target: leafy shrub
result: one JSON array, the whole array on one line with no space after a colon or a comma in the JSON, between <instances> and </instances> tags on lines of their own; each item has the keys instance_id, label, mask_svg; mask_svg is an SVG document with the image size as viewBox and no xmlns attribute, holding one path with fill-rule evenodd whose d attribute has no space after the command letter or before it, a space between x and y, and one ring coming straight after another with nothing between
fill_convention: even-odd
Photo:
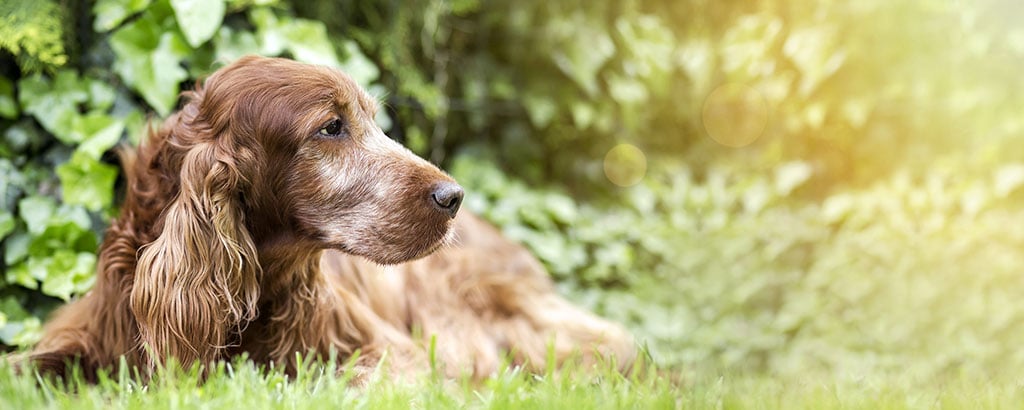
<instances>
[{"instance_id":1,"label":"leafy shrub","mask_svg":"<svg viewBox=\"0 0 1024 410\"><path fill-rule=\"evenodd\" d=\"M652 164L653 172L643 184L620 190L622 204L614 206L579 203L558 191L529 189L474 156L459 156L452 171L469 188L466 205L501 225L507 235L523 240L579 300L607 316L629 323L659 362L695 373L757 372L777 375L840 374L849 379L895 373L912 380L938 380L950 377L1017 376L1024 359L1014 348L1024 342L1024 329L1016 325L1024 308L1014 303L1024 292L1018 269L1024 265L1024 231L1011 221L1023 220L1024 165L1008 164L989 172L965 175L939 171L919 172L905 170L864 189L843 191L818 201L802 200L794 193L810 182L812 166L804 162L783 163L765 172L751 173L724 165L713 168L701 179L686 165L671 162ZM595 293L595 283L607 290Z\"/></svg>"},{"instance_id":2,"label":"leafy shrub","mask_svg":"<svg viewBox=\"0 0 1024 410\"><path fill-rule=\"evenodd\" d=\"M1023 292L1015 271L1024 261L1020 228L1022 192L1020 93L1024 38L1005 2L990 0L972 3L898 2L662 2L499 2L416 0L406 2L229 0L204 1L201 14L189 0L99 0L87 16L66 12L80 2L7 2L0 33L0 67L0 238L5 249L0 294L0 343L24 346L38 337L40 319L49 309L89 288L99 235L116 208L117 175L111 146L140 136L146 112L165 115L175 109L178 93L220 63L248 53L291 56L299 60L342 67L387 102L380 123L418 153L448 167L469 190L465 203L531 249L575 299L632 327L662 363L698 371L756 371L774 374L895 372L912 376L1012 374L1024 361L1015 348L1024 337L1016 324L1024 313L1013 303ZM646 157L646 176L628 189L609 183L603 170L610 147L634 143ZM47 26L45 37L24 34Z\"/></svg>"},{"instance_id":3,"label":"leafy shrub","mask_svg":"<svg viewBox=\"0 0 1024 410\"><path fill-rule=\"evenodd\" d=\"M35 71L47 67L59 66L65 64L68 58L65 52L64 41L64 25L62 20L63 10L53 0L40 0L38 1L8 1L0 4L0 50L5 50L14 55L21 68L26 71Z\"/></svg>"}]
</instances>

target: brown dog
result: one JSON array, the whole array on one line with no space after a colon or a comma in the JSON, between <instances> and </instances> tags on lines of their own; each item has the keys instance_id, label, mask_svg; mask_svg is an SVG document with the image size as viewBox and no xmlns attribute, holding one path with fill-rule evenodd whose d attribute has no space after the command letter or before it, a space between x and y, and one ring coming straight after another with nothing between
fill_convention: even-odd
<instances>
[{"instance_id":1,"label":"brown dog","mask_svg":"<svg viewBox=\"0 0 1024 410\"><path fill-rule=\"evenodd\" d=\"M548 275L532 256L475 216L457 213L464 192L449 176L386 137L373 121L377 104L342 72L280 59L246 57L214 73L195 91L184 93L188 102L136 151L122 153L129 188L120 217L113 222L101 247L95 289L57 312L29 359L41 371L60 374L76 361L88 376L125 358L128 364L150 370L172 356L182 363L210 363L244 353L258 363L274 363L293 371L297 352L325 357L333 350L342 360L359 352L359 364L374 367L385 355L392 371L415 372L428 369L424 341L436 338L436 355L448 375L486 376L496 370L505 354L530 369L545 369L550 348L559 364L577 352L585 363L613 355L623 369L634 359L635 345L624 329L573 306L555 293Z\"/></svg>"}]
</instances>

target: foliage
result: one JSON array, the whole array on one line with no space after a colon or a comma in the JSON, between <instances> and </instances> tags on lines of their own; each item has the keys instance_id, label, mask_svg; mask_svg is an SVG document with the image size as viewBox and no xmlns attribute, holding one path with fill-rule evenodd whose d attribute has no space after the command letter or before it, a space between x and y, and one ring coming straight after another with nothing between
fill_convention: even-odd
<instances>
[{"instance_id":1,"label":"foliage","mask_svg":"<svg viewBox=\"0 0 1024 410\"><path fill-rule=\"evenodd\" d=\"M656 163L644 184L620 190L624 206L601 208L579 203L556 191L526 189L522 183L509 179L487 162L467 156L458 158L452 172L476 196L467 198L466 205L501 225L507 235L521 240L576 292L576 297L605 315L631 324L658 362L698 373L719 371L797 376L840 373L847 377L901 374L912 380L932 380L960 376L983 378L999 375L1015 377L1024 360L1013 348L1024 342L1024 330L1016 325L1024 310L1011 302L1024 293L1018 270L1024 263L1024 232L1008 222L1024 218L1019 205L1024 193L1024 165L1010 164L971 177L950 172L916 173L907 169L866 189L845 191L815 202L793 201L794 194L811 180L811 166L805 162L782 163L758 173L747 173L723 166L712 168L702 180L686 165L674 162Z\"/></svg>"},{"instance_id":2,"label":"foliage","mask_svg":"<svg viewBox=\"0 0 1024 410\"><path fill-rule=\"evenodd\" d=\"M52 0L40 0L38 1L6 1L0 4L0 50L5 50L15 56L23 71L30 72L60 66L66 63L68 58L65 52L64 41L64 25L62 19L64 10Z\"/></svg>"},{"instance_id":3,"label":"foliage","mask_svg":"<svg viewBox=\"0 0 1024 410\"><path fill-rule=\"evenodd\" d=\"M384 69L383 84L396 91L388 101L403 127L396 132L416 151L438 162L466 143L492 146L503 169L536 184L554 180L569 186L575 196L608 193L599 162L610 148L624 142L667 156L683 158L698 171L728 157L760 166L794 160L807 160L816 170L803 194L820 197L850 184L865 186L897 170L896 163L925 168L934 159L953 157L977 166L994 157L1009 160L1020 156L1020 144L1010 144L1024 128L1017 111L1023 104L1017 72L1024 61L1024 35L1014 23L1020 7L1000 0L963 3L864 1L853 4L837 1L804 2L772 1L722 2L643 0L614 2L558 1L495 2L420 0L400 3L348 1L294 2L301 15L337 17L326 21L334 31L356 38Z\"/></svg>"},{"instance_id":4,"label":"foliage","mask_svg":"<svg viewBox=\"0 0 1024 410\"><path fill-rule=\"evenodd\" d=\"M187 0L99 0L87 16L51 13L33 25L76 28L82 55L63 62L38 48L0 44L15 60L0 63L0 235L4 248L4 277L0 282L0 342L26 346L38 335L39 318L59 302L89 288L98 234L116 209L112 145L139 136L146 111L164 115L175 109L179 92L218 65L247 53L282 55L343 68L385 101L381 125L419 154L447 167L468 189L466 204L532 250L576 300L631 326L659 362L698 376L722 372L858 377L899 372L916 380L940 380L947 376L1018 376L1024 356L1014 350L1024 339L1017 325L1024 312L1013 303L1024 293L1015 271L1024 264L1022 218L1024 106L1024 32L1017 26L1022 10L1013 2L768 1L728 2L637 0L615 2L539 1L502 2L414 0L404 2L219 0L204 1L202 14ZM23 25L2 25L2 30L25 30ZM29 38L16 33L2 39Z\"/></svg>"}]
</instances>

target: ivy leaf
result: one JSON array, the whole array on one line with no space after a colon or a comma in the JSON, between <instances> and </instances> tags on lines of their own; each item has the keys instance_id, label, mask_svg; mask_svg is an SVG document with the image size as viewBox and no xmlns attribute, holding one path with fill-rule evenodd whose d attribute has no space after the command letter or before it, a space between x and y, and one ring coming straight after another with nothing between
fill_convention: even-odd
<instances>
[{"instance_id":1,"label":"ivy leaf","mask_svg":"<svg viewBox=\"0 0 1024 410\"><path fill-rule=\"evenodd\" d=\"M32 114L44 128L65 144L78 144L96 131L107 126L96 123L106 117L98 112L83 117L79 111L80 106L90 107L99 110L105 110L112 105L115 95L112 87L94 79L82 78L74 71L61 70L52 81L39 75L23 79L19 84L21 104L26 112Z\"/></svg>"},{"instance_id":2,"label":"ivy leaf","mask_svg":"<svg viewBox=\"0 0 1024 410\"><path fill-rule=\"evenodd\" d=\"M27 261L14 266L7 272L4 279L7 283L16 284L25 288L34 290L38 288L38 281L35 276L39 272L45 276L45 266L41 263L42 259L31 259Z\"/></svg>"},{"instance_id":3,"label":"ivy leaf","mask_svg":"<svg viewBox=\"0 0 1024 410\"><path fill-rule=\"evenodd\" d=\"M546 211L557 221L564 224L572 224L577 220L578 216L577 206L574 200L566 195L551 193L544 196L544 203L546 207Z\"/></svg>"},{"instance_id":4,"label":"ivy leaf","mask_svg":"<svg viewBox=\"0 0 1024 410\"><path fill-rule=\"evenodd\" d=\"M29 233L36 235L41 234L46 228L49 221L54 214L56 207L56 202L53 198L38 196L32 196L22 199L18 204L20 218L25 221Z\"/></svg>"},{"instance_id":5,"label":"ivy leaf","mask_svg":"<svg viewBox=\"0 0 1024 410\"><path fill-rule=\"evenodd\" d=\"M168 115L175 105L178 97L180 83L187 78L187 72L180 64L189 54L191 50L179 34L173 31L164 31L154 15L147 15L120 29L111 36L110 44L118 58L114 65L114 69L129 85L140 93L147 102L151 106L162 116Z\"/></svg>"},{"instance_id":6,"label":"ivy leaf","mask_svg":"<svg viewBox=\"0 0 1024 410\"><path fill-rule=\"evenodd\" d=\"M0 158L0 188L0 209L4 210L8 210L12 208L14 204L13 199L19 195L19 190L24 186L24 177L17 166L12 163L8 158ZM9 136L12 133L10 128L3 135L9 141L3 141L4 145L10 145Z\"/></svg>"},{"instance_id":7,"label":"ivy leaf","mask_svg":"<svg viewBox=\"0 0 1024 410\"><path fill-rule=\"evenodd\" d=\"M0 117L11 119L18 117L18 107L14 95L14 87L10 80L5 77L0 76Z\"/></svg>"},{"instance_id":8,"label":"ivy leaf","mask_svg":"<svg viewBox=\"0 0 1024 410\"><path fill-rule=\"evenodd\" d=\"M93 27L96 32L105 32L117 27L128 17L145 9L150 4L151 0L100 0L93 6L93 12L95 16Z\"/></svg>"},{"instance_id":9,"label":"ivy leaf","mask_svg":"<svg viewBox=\"0 0 1024 410\"><path fill-rule=\"evenodd\" d=\"M105 111L111 107L116 97L116 95L113 87L106 83L92 78L87 78L87 88L89 96L89 105L94 109Z\"/></svg>"},{"instance_id":10,"label":"ivy leaf","mask_svg":"<svg viewBox=\"0 0 1024 410\"><path fill-rule=\"evenodd\" d=\"M522 101L532 124L539 128L543 128L549 125L554 119L558 112L558 105L547 96L537 95L530 93L522 96Z\"/></svg>"},{"instance_id":11,"label":"ivy leaf","mask_svg":"<svg viewBox=\"0 0 1024 410\"><path fill-rule=\"evenodd\" d=\"M9 345L25 345L33 343L37 340L41 329L40 321L23 308L17 298L9 296L0 301L0 312L5 318L0 325L0 342Z\"/></svg>"},{"instance_id":12,"label":"ivy leaf","mask_svg":"<svg viewBox=\"0 0 1024 410\"><path fill-rule=\"evenodd\" d=\"M288 26L285 35L289 42L289 48L295 59L303 62L334 67L340 67L340 63L329 38L324 23L315 21L302 19L296 19Z\"/></svg>"},{"instance_id":13,"label":"ivy leaf","mask_svg":"<svg viewBox=\"0 0 1024 410\"><path fill-rule=\"evenodd\" d=\"M19 262L28 256L28 250L31 240L30 236L26 232L18 231L6 239L4 253L4 261L6 265L11 266Z\"/></svg>"},{"instance_id":14,"label":"ivy leaf","mask_svg":"<svg viewBox=\"0 0 1024 410\"><path fill-rule=\"evenodd\" d=\"M258 54L260 50L259 44L254 34L248 31L234 30L227 26L222 26L219 31L218 35L214 38L214 47L216 51L216 60L221 61L234 61L248 54Z\"/></svg>"},{"instance_id":15,"label":"ivy leaf","mask_svg":"<svg viewBox=\"0 0 1024 410\"><path fill-rule=\"evenodd\" d=\"M281 19L268 9L262 8L256 8L250 14L250 19L257 28L261 46L261 54L268 55L279 55L286 51L290 52L296 60L308 63L340 68L341 65L333 46L327 34L325 25L321 22L302 19Z\"/></svg>"},{"instance_id":16,"label":"ivy leaf","mask_svg":"<svg viewBox=\"0 0 1024 410\"><path fill-rule=\"evenodd\" d=\"M70 206L64 205L59 208L43 232L33 237L29 242L27 252L30 261L35 259L47 257L57 250L71 250L85 252L95 252L98 242L97 234L91 229L91 221L89 215L82 206Z\"/></svg>"},{"instance_id":17,"label":"ivy leaf","mask_svg":"<svg viewBox=\"0 0 1024 410\"><path fill-rule=\"evenodd\" d=\"M5 331L10 326L14 331L10 333L3 331L3 335L0 335L0 340L4 340L6 344L17 346L29 346L38 342L42 336L42 325L40 319L36 317L29 317L20 322L9 323L4 328Z\"/></svg>"},{"instance_id":18,"label":"ivy leaf","mask_svg":"<svg viewBox=\"0 0 1024 410\"><path fill-rule=\"evenodd\" d=\"M82 131L85 135L82 142L76 150L94 159L99 159L102 154L114 146L119 140L125 128L125 123L105 114L91 114L82 118Z\"/></svg>"},{"instance_id":19,"label":"ivy leaf","mask_svg":"<svg viewBox=\"0 0 1024 410\"><path fill-rule=\"evenodd\" d=\"M60 70L52 82L39 74L25 78L19 81L19 101L25 112L33 115L46 130L66 143L73 141L72 131L74 127L74 117L78 115L78 105L86 103L89 99L89 94L75 72L67 70Z\"/></svg>"},{"instance_id":20,"label":"ivy leaf","mask_svg":"<svg viewBox=\"0 0 1024 410\"><path fill-rule=\"evenodd\" d=\"M344 49L346 56L346 60L341 65L341 69L354 79L357 83L365 87L369 86L372 82L378 78L380 74L378 67L367 57L362 52L358 46L354 41L349 40L344 43ZM379 110L383 112L387 110Z\"/></svg>"},{"instance_id":21,"label":"ivy leaf","mask_svg":"<svg viewBox=\"0 0 1024 410\"><path fill-rule=\"evenodd\" d=\"M610 96L616 101L623 105L637 104L641 104L648 100L649 95L648 90L644 83L635 78L614 74L605 75L608 84Z\"/></svg>"},{"instance_id":22,"label":"ivy leaf","mask_svg":"<svg viewBox=\"0 0 1024 410\"><path fill-rule=\"evenodd\" d=\"M77 204L85 206L89 210L98 211L110 205L113 198L113 188L118 172L116 167L101 162L84 151L77 151L68 162L57 167L57 173L63 188L63 198L66 204Z\"/></svg>"},{"instance_id":23,"label":"ivy leaf","mask_svg":"<svg viewBox=\"0 0 1024 410\"><path fill-rule=\"evenodd\" d=\"M86 252L74 252L66 250L57 250L45 265L46 275L42 282L42 290L45 294L61 298L66 301L70 299L72 294L81 293L88 290L92 286L94 269L96 258L94 254Z\"/></svg>"},{"instance_id":24,"label":"ivy leaf","mask_svg":"<svg viewBox=\"0 0 1024 410\"><path fill-rule=\"evenodd\" d=\"M14 217L11 213L6 211L0 210L0 240L2 240L15 229L15 221Z\"/></svg>"},{"instance_id":25,"label":"ivy leaf","mask_svg":"<svg viewBox=\"0 0 1024 410\"><path fill-rule=\"evenodd\" d=\"M197 48L210 39L222 24L225 12L224 0L171 0L170 2L179 26L189 44L194 48Z\"/></svg>"},{"instance_id":26,"label":"ivy leaf","mask_svg":"<svg viewBox=\"0 0 1024 410\"><path fill-rule=\"evenodd\" d=\"M547 27L548 35L553 41L556 47L552 54L553 61L560 70L579 85L588 95L593 96L597 94L599 89L597 78L597 74L602 67L606 63L614 56L616 48L611 36L605 31L590 24L583 12L576 12L568 20L559 20Z\"/></svg>"},{"instance_id":27,"label":"ivy leaf","mask_svg":"<svg viewBox=\"0 0 1024 410\"><path fill-rule=\"evenodd\" d=\"M268 55L279 55L284 52L287 46L287 39L284 32L284 24L280 22L275 14L270 10L266 8L255 8L250 11L249 15L249 19L256 27L261 49L259 54Z\"/></svg>"}]
</instances>

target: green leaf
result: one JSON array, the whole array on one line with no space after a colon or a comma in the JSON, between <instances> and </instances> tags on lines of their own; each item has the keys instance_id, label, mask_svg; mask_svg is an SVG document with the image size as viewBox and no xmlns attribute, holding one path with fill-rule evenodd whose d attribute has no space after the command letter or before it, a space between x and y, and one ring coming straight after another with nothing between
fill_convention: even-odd
<instances>
[{"instance_id":1,"label":"green leaf","mask_svg":"<svg viewBox=\"0 0 1024 410\"><path fill-rule=\"evenodd\" d=\"M95 31L100 32L105 32L117 27L128 17L145 9L151 2L151 0L100 0L93 6L93 11L95 18L93 26Z\"/></svg>"},{"instance_id":2,"label":"green leaf","mask_svg":"<svg viewBox=\"0 0 1024 410\"><path fill-rule=\"evenodd\" d=\"M57 167L57 173L60 179L63 190L63 200L69 204L80 204L93 211L98 211L110 205L113 198L113 188L118 172L116 167L100 162L96 158L83 151L78 151L72 156L71 160Z\"/></svg>"},{"instance_id":3,"label":"green leaf","mask_svg":"<svg viewBox=\"0 0 1024 410\"><path fill-rule=\"evenodd\" d=\"M328 37L325 25L321 22L296 18L287 28L286 35L289 44L288 49L296 60L307 63L335 67L340 67L341 65L334 49L333 44Z\"/></svg>"},{"instance_id":4,"label":"green leaf","mask_svg":"<svg viewBox=\"0 0 1024 410\"><path fill-rule=\"evenodd\" d=\"M48 222L48 226L40 233L31 238L27 247L27 252L30 262L35 259L48 257L58 250L70 250L84 252L95 252L98 241L97 235L91 228L91 220L89 215L83 207L78 205L72 206L64 205L59 207L54 215Z\"/></svg>"},{"instance_id":5,"label":"green leaf","mask_svg":"<svg viewBox=\"0 0 1024 410\"><path fill-rule=\"evenodd\" d=\"M218 35L214 38L214 47L216 51L216 60L221 61L233 61L249 54L259 54L260 47L255 35L251 31L237 30L233 30L227 26L222 26L219 31Z\"/></svg>"},{"instance_id":6,"label":"green leaf","mask_svg":"<svg viewBox=\"0 0 1024 410\"><path fill-rule=\"evenodd\" d=\"M102 154L117 144L123 134L125 127L125 123L105 114L94 113L82 118L81 123L81 131L85 136L77 151L82 153L94 159L99 159Z\"/></svg>"},{"instance_id":7,"label":"green leaf","mask_svg":"<svg viewBox=\"0 0 1024 410\"><path fill-rule=\"evenodd\" d=\"M553 217L557 221L563 224L571 224L575 222L578 216L577 205L570 197L560 194L550 193L543 197L543 202L549 215Z\"/></svg>"},{"instance_id":8,"label":"green leaf","mask_svg":"<svg viewBox=\"0 0 1024 410\"><path fill-rule=\"evenodd\" d=\"M19 83L19 98L25 112L33 115L45 129L66 144L78 144L99 129L106 127L106 124L96 124L99 113L91 114L83 118L79 111L81 106L98 110L105 110L111 106L115 97L113 88L100 81L89 78L81 78L75 71L61 70L52 81L39 75L25 78Z\"/></svg>"},{"instance_id":9,"label":"green leaf","mask_svg":"<svg viewBox=\"0 0 1024 410\"><path fill-rule=\"evenodd\" d=\"M31 240L31 238L28 233L21 231L16 232L6 239L4 253L4 261L6 265L11 266L19 262L28 256L28 251Z\"/></svg>"},{"instance_id":10,"label":"green leaf","mask_svg":"<svg viewBox=\"0 0 1024 410\"><path fill-rule=\"evenodd\" d=\"M105 82L92 78L86 77L87 87L90 105L93 109L102 110L104 111L108 109L113 105L116 95L114 88Z\"/></svg>"},{"instance_id":11,"label":"green leaf","mask_svg":"<svg viewBox=\"0 0 1024 410\"><path fill-rule=\"evenodd\" d=\"M188 78L187 72L180 64L188 56L191 50L178 33L171 31L165 31L158 19L148 13L143 17L121 28L111 36L110 43L118 57L114 65L115 71L134 89L161 115L165 116L169 114L176 104L181 82Z\"/></svg>"},{"instance_id":12,"label":"green leaf","mask_svg":"<svg viewBox=\"0 0 1024 410\"><path fill-rule=\"evenodd\" d=\"M14 87L11 81L5 77L0 76L0 117L11 119L16 118L19 114L17 102L14 95Z\"/></svg>"},{"instance_id":13,"label":"green leaf","mask_svg":"<svg viewBox=\"0 0 1024 410\"><path fill-rule=\"evenodd\" d=\"M559 69L580 86L587 94L592 96L598 93L597 73L615 54L616 47L610 35L603 29L590 23L583 12L578 11L567 19L557 20L546 28L554 46L551 58Z\"/></svg>"},{"instance_id":14,"label":"green leaf","mask_svg":"<svg viewBox=\"0 0 1024 410\"><path fill-rule=\"evenodd\" d=\"M574 122L580 130L584 130L590 127L593 123L597 113L593 106L584 102L579 102L572 105L570 109Z\"/></svg>"},{"instance_id":15,"label":"green leaf","mask_svg":"<svg viewBox=\"0 0 1024 410\"><path fill-rule=\"evenodd\" d=\"M47 69L53 69L67 63L68 57L64 48L65 27L69 26L65 21L64 5L52 0L29 0L17 1L5 0L0 3L0 49L9 52L25 74Z\"/></svg>"},{"instance_id":16,"label":"green leaf","mask_svg":"<svg viewBox=\"0 0 1024 410\"><path fill-rule=\"evenodd\" d=\"M210 39L222 24L225 12L224 0L170 0L175 15L179 26L188 42L193 48L197 48Z\"/></svg>"},{"instance_id":17,"label":"green leaf","mask_svg":"<svg viewBox=\"0 0 1024 410\"><path fill-rule=\"evenodd\" d=\"M325 27L323 23L311 20L299 19L280 18L267 8L256 8L251 11L250 18L257 30L261 46L261 54L268 55L279 55L286 51L290 52L296 60L312 64L316 64L339 68L341 65ZM355 68L365 70L365 66Z\"/></svg>"},{"instance_id":18,"label":"green leaf","mask_svg":"<svg viewBox=\"0 0 1024 410\"><path fill-rule=\"evenodd\" d=\"M90 278L94 277L94 267L97 259L94 254L86 252L74 252L66 250L57 250L45 265L46 273L42 288L43 293L60 298L64 300L69 300L72 294L82 293L90 288L93 282Z\"/></svg>"},{"instance_id":19,"label":"green leaf","mask_svg":"<svg viewBox=\"0 0 1024 410\"><path fill-rule=\"evenodd\" d=\"M610 96L617 102L623 105L638 104L644 103L648 98L648 90L645 84L635 78L625 76L613 73L606 76L605 77L608 84Z\"/></svg>"},{"instance_id":20,"label":"green leaf","mask_svg":"<svg viewBox=\"0 0 1024 410\"><path fill-rule=\"evenodd\" d=\"M531 122L538 128L543 128L549 125L558 113L558 105L553 101L551 97L542 95L527 94L522 96L522 101L529 117Z\"/></svg>"},{"instance_id":21,"label":"green leaf","mask_svg":"<svg viewBox=\"0 0 1024 410\"><path fill-rule=\"evenodd\" d=\"M367 57L362 52L359 47L354 41L348 40L343 46L346 57L345 61L341 65L341 69L354 79L360 85L367 87L380 76L380 71L376 65ZM379 110L383 112L386 110Z\"/></svg>"},{"instance_id":22,"label":"green leaf","mask_svg":"<svg viewBox=\"0 0 1024 410\"><path fill-rule=\"evenodd\" d=\"M36 343L41 338L42 332L42 328L41 321L35 317L29 317L21 321L10 321L0 329L0 340L5 344L15 346L29 346Z\"/></svg>"},{"instance_id":23,"label":"green leaf","mask_svg":"<svg viewBox=\"0 0 1024 410\"><path fill-rule=\"evenodd\" d=\"M31 260L14 266L9 269L5 276L5 280L7 283L19 285L28 289L38 289L38 281L33 277L32 273Z\"/></svg>"},{"instance_id":24,"label":"green leaf","mask_svg":"<svg viewBox=\"0 0 1024 410\"><path fill-rule=\"evenodd\" d=\"M46 228L56 209L56 202L53 198L38 196L32 196L22 199L18 205L20 218L25 221L29 233L36 235L41 234Z\"/></svg>"},{"instance_id":25,"label":"green leaf","mask_svg":"<svg viewBox=\"0 0 1024 410\"><path fill-rule=\"evenodd\" d=\"M9 234L14 230L16 223L13 215L9 212L0 209L0 240L2 240Z\"/></svg>"},{"instance_id":26,"label":"green leaf","mask_svg":"<svg viewBox=\"0 0 1024 410\"><path fill-rule=\"evenodd\" d=\"M0 342L9 345L27 345L33 343L37 340L41 329L41 325L38 319L34 317L22 307L18 299L12 296L9 296L0 301L0 312L5 318L0 324Z\"/></svg>"},{"instance_id":27,"label":"green leaf","mask_svg":"<svg viewBox=\"0 0 1024 410\"><path fill-rule=\"evenodd\" d=\"M89 99L89 93L75 72L68 70L60 70L52 81L38 74L30 77L23 78L18 84L19 92L19 101L25 112L33 115L45 129L63 141L69 143L75 141L72 133L75 118L78 114L78 105L86 103Z\"/></svg>"},{"instance_id":28,"label":"green leaf","mask_svg":"<svg viewBox=\"0 0 1024 410\"><path fill-rule=\"evenodd\" d=\"M249 13L249 21L256 27L261 49L260 54L267 55L279 55L285 51L287 46L287 42L283 27L283 23L279 21L273 11L267 8L260 7L252 9Z\"/></svg>"},{"instance_id":29,"label":"green leaf","mask_svg":"<svg viewBox=\"0 0 1024 410\"><path fill-rule=\"evenodd\" d=\"M31 313L27 312L15 296L8 296L0 300L0 312L4 313L8 321L19 321L31 317Z\"/></svg>"}]
</instances>

